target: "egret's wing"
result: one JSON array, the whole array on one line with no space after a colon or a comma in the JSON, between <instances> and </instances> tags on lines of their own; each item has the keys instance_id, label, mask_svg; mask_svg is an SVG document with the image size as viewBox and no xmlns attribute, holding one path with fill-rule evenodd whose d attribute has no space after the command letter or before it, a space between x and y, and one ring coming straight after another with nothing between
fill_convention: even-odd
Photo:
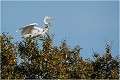
<instances>
[{"instance_id":1,"label":"egret's wing","mask_svg":"<svg viewBox=\"0 0 120 80\"><path fill-rule=\"evenodd\" d=\"M31 34L40 34L45 30L41 28L40 28L35 26L31 31Z\"/></svg>"},{"instance_id":2,"label":"egret's wing","mask_svg":"<svg viewBox=\"0 0 120 80\"><path fill-rule=\"evenodd\" d=\"M27 25L22 28L19 29L15 32L19 32L17 31L22 30L30 26L35 25L33 26L39 25L37 23L33 23L28 25Z\"/></svg>"},{"instance_id":3,"label":"egret's wing","mask_svg":"<svg viewBox=\"0 0 120 80\"><path fill-rule=\"evenodd\" d=\"M31 33L31 30L35 28L34 27L38 24L32 23L34 24L30 24L20 29L21 30L23 31L21 33L22 35Z\"/></svg>"}]
</instances>

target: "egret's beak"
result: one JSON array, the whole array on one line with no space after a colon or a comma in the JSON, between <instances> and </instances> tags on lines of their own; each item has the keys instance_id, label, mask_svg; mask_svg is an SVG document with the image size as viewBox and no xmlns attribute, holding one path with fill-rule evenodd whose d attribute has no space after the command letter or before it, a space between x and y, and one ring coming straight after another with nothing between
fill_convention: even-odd
<instances>
[{"instance_id":1,"label":"egret's beak","mask_svg":"<svg viewBox=\"0 0 120 80\"><path fill-rule=\"evenodd\" d=\"M49 18L49 20L55 20L55 18Z\"/></svg>"}]
</instances>

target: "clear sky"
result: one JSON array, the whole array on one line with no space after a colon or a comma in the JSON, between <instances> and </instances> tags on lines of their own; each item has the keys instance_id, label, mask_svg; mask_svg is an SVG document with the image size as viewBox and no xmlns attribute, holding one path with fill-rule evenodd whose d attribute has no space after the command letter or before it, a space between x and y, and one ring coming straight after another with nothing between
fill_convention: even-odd
<instances>
[{"instance_id":1,"label":"clear sky","mask_svg":"<svg viewBox=\"0 0 120 80\"><path fill-rule=\"evenodd\" d=\"M2 32L9 32L9 34L13 36L15 42L16 41L22 41L22 39L20 37L20 32L16 33L16 30L26 25L33 23L38 23L38 26L44 28L43 19L46 16L54 17L56 20L50 22L53 26L50 31L50 34L55 34L53 42L54 45L60 46L62 40L63 41L65 38L67 41L68 45L72 47L72 48L76 45L80 45L83 49L80 55L84 57L85 58L92 58L92 47L96 53L97 52L101 54L104 54L105 52L105 45L106 47L105 39L105 37L109 45L114 39L114 42L112 46L112 54L113 56L117 56L119 52L119 2L117 1L2 1L1 4L1 20L2 26L1 24L2 30Z\"/></svg>"}]
</instances>

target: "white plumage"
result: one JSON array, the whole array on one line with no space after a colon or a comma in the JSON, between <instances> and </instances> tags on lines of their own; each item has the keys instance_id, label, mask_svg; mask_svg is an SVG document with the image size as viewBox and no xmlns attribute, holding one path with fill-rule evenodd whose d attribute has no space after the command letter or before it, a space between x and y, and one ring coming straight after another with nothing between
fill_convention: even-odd
<instances>
[{"instance_id":1,"label":"white plumage","mask_svg":"<svg viewBox=\"0 0 120 80\"><path fill-rule=\"evenodd\" d=\"M48 20L54 20L54 18L51 18L47 16L43 19L45 20L43 21L46 26L46 28L44 29L39 27L35 27L39 24L35 23L33 23L25 26L25 27L21 28L15 32L19 32L17 31L22 30L21 34L23 38L31 37L31 38L39 36L44 34L49 30L50 26L47 24L50 24L45 21Z\"/></svg>"}]
</instances>

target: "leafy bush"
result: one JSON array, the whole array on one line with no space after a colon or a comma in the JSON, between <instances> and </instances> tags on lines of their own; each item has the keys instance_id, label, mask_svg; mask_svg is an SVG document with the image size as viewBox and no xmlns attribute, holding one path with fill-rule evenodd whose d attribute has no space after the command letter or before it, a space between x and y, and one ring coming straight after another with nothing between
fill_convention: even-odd
<instances>
[{"instance_id":1,"label":"leafy bush","mask_svg":"<svg viewBox=\"0 0 120 80\"><path fill-rule=\"evenodd\" d=\"M81 55L80 54L81 47L77 45L72 49L67 45L67 41L65 40L61 42L61 46L54 46L52 41L53 39L53 34L51 37L48 33L41 42L38 38L34 39L26 38L28 39L23 39L23 41L14 43L11 41L12 37L5 33L4 33L0 36L1 54L1 78L4 79L119 79L119 58L113 58L111 54L111 52L109 46L106 46L106 53L102 56L96 53L93 53L94 60L93 61L89 59L83 60ZM19 64L17 62L21 60L22 60Z\"/></svg>"}]
</instances>

